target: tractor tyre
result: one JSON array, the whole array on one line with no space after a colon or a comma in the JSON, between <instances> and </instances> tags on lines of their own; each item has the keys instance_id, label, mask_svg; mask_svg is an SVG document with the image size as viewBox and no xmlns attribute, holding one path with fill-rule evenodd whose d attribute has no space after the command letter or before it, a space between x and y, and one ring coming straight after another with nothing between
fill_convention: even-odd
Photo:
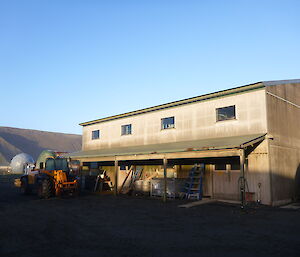
<instances>
[{"instance_id":1,"label":"tractor tyre","mask_svg":"<svg viewBox=\"0 0 300 257\"><path fill-rule=\"evenodd\" d=\"M43 198L46 199L50 198L53 194L53 187L52 183L50 179L44 179L39 183L38 190L38 194L39 198Z\"/></svg>"},{"instance_id":2,"label":"tractor tyre","mask_svg":"<svg viewBox=\"0 0 300 257\"><path fill-rule=\"evenodd\" d=\"M31 190L28 184L28 180L26 178L22 178L24 179L21 179L21 184L20 191L21 189L21 194L26 195L30 194L31 192Z\"/></svg>"}]
</instances>

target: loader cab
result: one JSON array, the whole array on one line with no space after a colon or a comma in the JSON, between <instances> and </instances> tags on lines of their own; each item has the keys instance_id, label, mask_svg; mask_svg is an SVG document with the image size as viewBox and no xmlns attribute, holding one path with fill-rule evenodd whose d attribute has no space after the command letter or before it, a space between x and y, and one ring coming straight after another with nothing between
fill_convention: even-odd
<instances>
[{"instance_id":1,"label":"loader cab","mask_svg":"<svg viewBox=\"0 0 300 257\"><path fill-rule=\"evenodd\" d=\"M61 170L65 172L68 172L69 170L67 159L63 158L55 158L57 159L52 158L48 158L46 161L45 165L45 169L46 171Z\"/></svg>"},{"instance_id":2,"label":"loader cab","mask_svg":"<svg viewBox=\"0 0 300 257\"><path fill-rule=\"evenodd\" d=\"M45 169L46 171L61 170L69 175L79 175L80 163L78 160L72 160L65 158L48 158L46 161L45 165Z\"/></svg>"}]
</instances>

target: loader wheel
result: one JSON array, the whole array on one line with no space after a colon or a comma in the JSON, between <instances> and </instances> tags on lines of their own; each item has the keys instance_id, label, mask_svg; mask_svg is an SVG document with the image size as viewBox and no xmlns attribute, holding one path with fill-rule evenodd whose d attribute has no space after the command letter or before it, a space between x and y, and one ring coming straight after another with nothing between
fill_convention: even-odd
<instances>
[{"instance_id":1,"label":"loader wheel","mask_svg":"<svg viewBox=\"0 0 300 257\"><path fill-rule=\"evenodd\" d=\"M51 183L50 179L43 179L40 183L38 187L38 194L39 198L42 198L47 199L51 197L53 193L53 189L52 182Z\"/></svg>"},{"instance_id":2,"label":"loader wheel","mask_svg":"<svg viewBox=\"0 0 300 257\"><path fill-rule=\"evenodd\" d=\"M26 195L31 193L31 191L29 187L27 179L21 179L21 188L20 186L21 194L22 194Z\"/></svg>"}]
</instances>

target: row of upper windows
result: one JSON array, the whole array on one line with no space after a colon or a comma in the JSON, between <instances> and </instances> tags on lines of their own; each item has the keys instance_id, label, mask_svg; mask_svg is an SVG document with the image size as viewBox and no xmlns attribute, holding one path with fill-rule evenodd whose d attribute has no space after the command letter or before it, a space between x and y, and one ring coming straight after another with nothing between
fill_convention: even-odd
<instances>
[{"instance_id":1,"label":"row of upper windows","mask_svg":"<svg viewBox=\"0 0 300 257\"><path fill-rule=\"evenodd\" d=\"M221 108L216 108L216 121L219 122L217 121L231 120L236 118L236 114L235 107L233 104L233 106L229 106ZM174 116L172 117L162 118L161 121L161 130L175 128L175 118ZM121 125L121 135L128 135L132 134L132 124ZM99 139L100 137L100 130L96 130L92 131L92 140Z\"/></svg>"}]
</instances>

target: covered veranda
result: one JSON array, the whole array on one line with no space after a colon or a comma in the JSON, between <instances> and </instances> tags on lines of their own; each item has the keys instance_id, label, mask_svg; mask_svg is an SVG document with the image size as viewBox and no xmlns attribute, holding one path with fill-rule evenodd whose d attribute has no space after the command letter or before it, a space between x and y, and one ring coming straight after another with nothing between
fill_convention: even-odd
<instances>
[{"instance_id":1,"label":"covered veranda","mask_svg":"<svg viewBox=\"0 0 300 257\"><path fill-rule=\"evenodd\" d=\"M117 147L105 149L82 151L70 154L69 157L79 160L83 163L96 163L100 166L108 166L113 168L114 184L114 194L118 195L119 192L117 183L121 166L131 166L135 168L137 166L161 166L163 170L163 175L164 187L162 198L163 202L167 200L167 170L169 165L192 165L198 163L202 163L209 167L220 164L227 163L232 163L239 166L238 179L234 181L234 186L239 188L240 200L244 205L246 189L245 182L246 159L253 149L264 140L266 134L249 135L223 138L218 138L179 142L150 145L123 147ZM210 187L211 197L214 197L213 192L213 182L208 174L206 183L207 187Z\"/></svg>"}]
</instances>

